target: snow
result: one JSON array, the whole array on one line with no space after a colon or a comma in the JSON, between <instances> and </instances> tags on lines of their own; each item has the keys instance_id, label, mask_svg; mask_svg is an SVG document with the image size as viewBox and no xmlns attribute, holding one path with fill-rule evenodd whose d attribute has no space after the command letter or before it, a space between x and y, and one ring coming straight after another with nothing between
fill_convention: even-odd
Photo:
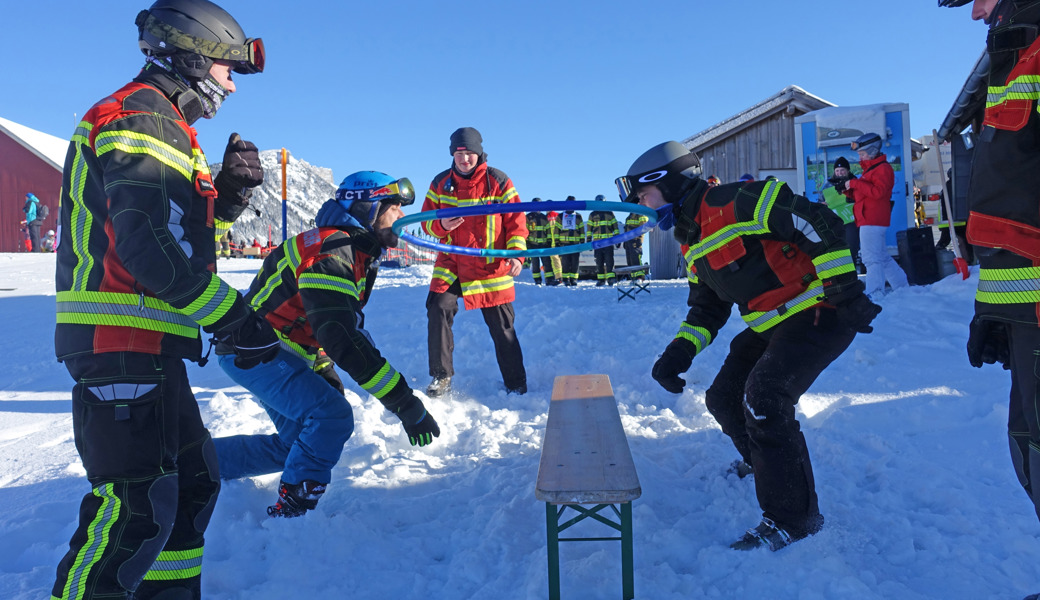
<instances>
[{"instance_id":1,"label":"snow","mask_svg":"<svg viewBox=\"0 0 1040 600\"><path fill-rule=\"evenodd\" d=\"M644 493L634 504L635 587L638 598L917 599L1017 598L1040 591L1038 521L1011 468L1005 431L1010 376L998 367L971 369L963 352L978 271L967 282L954 277L887 295L873 334L860 336L801 399L799 415L812 455L825 529L777 553L732 551L727 545L760 519L752 480L725 473L736 452L704 408L704 394L742 323L736 313L714 344L695 360L683 395L665 393L649 376L651 366L685 316L685 281L652 281L648 293L619 303L615 291L584 283L575 289L535 287L526 271L517 284L517 330L525 353L530 392L522 397L504 395L487 330L479 314L460 312L455 322L457 374L453 396L426 402L444 431L430 448L411 448L396 420L346 378L357 424L317 510L298 520L271 520L264 513L276 496L277 475L225 483L207 534L203 587L205 599L312 597L376 599L539 598L547 596L544 506L533 498L542 437L554 376L603 372L610 376ZM68 374L53 358L53 255L0 254L1 298L9 342L0 352L0 506L0 599L47 598L56 568L74 529L79 499L89 490L72 440ZM382 270L366 320L379 348L418 390L427 384L424 304L430 267ZM213 364L188 369L204 417L214 436L273 431L268 419L249 396ZM561 545L564 598L609 598L620 596L620 551L617 542ZM244 289L260 263L249 259L221 260L222 277Z\"/></svg>"},{"instance_id":2,"label":"snow","mask_svg":"<svg viewBox=\"0 0 1040 600\"><path fill-rule=\"evenodd\" d=\"M56 136L35 130L25 126L6 119L0 118L0 129L8 132L25 147L44 158L60 170L65 160L70 140L60 138Z\"/></svg>"}]
</instances>

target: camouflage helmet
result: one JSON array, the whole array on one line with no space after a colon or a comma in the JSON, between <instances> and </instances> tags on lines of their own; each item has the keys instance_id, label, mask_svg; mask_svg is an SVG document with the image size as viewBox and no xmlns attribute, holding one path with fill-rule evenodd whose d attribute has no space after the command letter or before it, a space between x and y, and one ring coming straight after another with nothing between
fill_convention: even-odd
<instances>
[{"instance_id":1,"label":"camouflage helmet","mask_svg":"<svg viewBox=\"0 0 1040 600\"><path fill-rule=\"evenodd\" d=\"M222 8L207 0L157 0L150 8L139 13L135 22L139 30L139 46L144 54L158 56L173 56L175 66L180 73L190 79L200 80L205 77L214 60L230 61L234 72L242 74L263 72L265 56L262 40L258 38L247 38L238 22Z\"/></svg>"}]
</instances>

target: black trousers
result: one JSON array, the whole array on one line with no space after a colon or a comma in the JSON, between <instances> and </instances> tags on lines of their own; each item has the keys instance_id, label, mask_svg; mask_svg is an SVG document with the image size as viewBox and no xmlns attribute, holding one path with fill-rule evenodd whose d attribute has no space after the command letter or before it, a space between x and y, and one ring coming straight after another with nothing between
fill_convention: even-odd
<instances>
[{"instance_id":1,"label":"black trousers","mask_svg":"<svg viewBox=\"0 0 1040 600\"><path fill-rule=\"evenodd\" d=\"M546 280L550 280L555 278L552 268L551 256L531 257L531 268L533 277L536 281L540 281L542 275L542 271L544 268L544 275Z\"/></svg>"},{"instance_id":2,"label":"black trousers","mask_svg":"<svg viewBox=\"0 0 1040 600\"><path fill-rule=\"evenodd\" d=\"M1040 489L1033 488L1033 481L1040 481L1040 411L1037 406L1040 402L1038 380L1040 376L1040 328L1030 325L1008 325L1012 381L1009 404L1008 427L1009 442L1012 461L1020 483L1033 503L1035 512L1040 518Z\"/></svg>"},{"instance_id":3,"label":"black trousers","mask_svg":"<svg viewBox=\"0 0 1040 600\"><path fill-rule=\"evenodd\" d=\"M594 250L594 257L597 270L597 280L612 283L615 278L613 271L614 267L614 249L612 245Z\"/></svg>"},{"instance_id":4,"label":"black trousers","mask_svg":"<svg viewBox=\"0 0 1040 600\"><path fill-rule=\"evenodd\" d=\"M219 492L219 469L212 439L204 426L181 360L124 351L66 359L65 364L76 383L73 389L73 425L76 445L92 489L81 501L78 526L71 540L69 551L60 562L52 595L57 598L122 598L147 599L167 591L177 598L199 598L204 535Z\"/></svg>"},{"instance_id":5,"label":"black trousers","mask_svg":"<svg viewBox=\"0 0 1040 600\"><path fill-rule=\"evenodd\" d=\"M809 453L795 413L795 405L823 370L847 348L855 337L855 332L839 322L833 309L813 308L789 318L771 330L759 334L747 328L733 339L728 356L706 395L706 407L731 439L743 459L753 466L757 497L763 514L799 537L817 531L822 524Z\"/></svg>"},{"instance_id":6,"label":"black trousers","mask_svg":"<svg viewBox=\"0 0 1040 600\"><path fill-rule=\"evenodd\" d=\"M452 329L454 318L458 311L458 302L462 295L460 283L456 281L445 293L430 292L427 297L429 373L432 377L454 376L453 358L454 340ZM496 357L505 386L509 389L515 389L526 384L526 372L524 367L522 351L514 327L515 314L512 303L506 303L501 305L480 309L493 341Z\"/></svg>"},{"instance_id":7,"label":"black trousers","mask_svg":"<svg viewBox=\"0 0 1040 600\"><path fill-rule=\"evenodd\" d=\"M565 279L572 279L577 281L578 277L579 264L580 260L580 253L562 254L561 256L562 278Z\"/></svg>"},{"instance_id":8,"label":"black trousers","mask_svg":"<svg viewBox=\"0 0 1040 600\"><path fill-rule=\"evenodd\" d=\"M624 248L626 256L626 266L637 266L642 264L641 248L637 249L625 244Z\"/></svg>"},{"instance_id":9,"label":"black trousers","mask_svg":"<svg viewBox=\"0 0 1040 600\"><path fill-rule=\"evenodd\" d=\"M844 225L845 237L855 264L860 273L864 272L862 260L859 253L860 251L859 228L853 221Z\"/></svg>"},{"instance_id":10,"label":"black trousers","mask_svg":"<svg viewBox=\"0 0 1040 600\"><path fill-rule=\"evenodd\" d=\"M28 225L29 234L32 252L42 252L41 239L40 235L42 222L40 221L31 221Z\"/></svg>"}]
</instances>

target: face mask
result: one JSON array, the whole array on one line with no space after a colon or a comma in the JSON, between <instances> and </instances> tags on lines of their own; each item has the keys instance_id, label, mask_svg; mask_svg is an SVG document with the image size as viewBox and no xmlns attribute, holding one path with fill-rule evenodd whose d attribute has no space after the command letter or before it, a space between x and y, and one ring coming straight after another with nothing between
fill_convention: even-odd
<instances>
[{"instance_id":1,"label":"face mask","mask_svg":"<svg viewBox=\"0 0 1040 600\"><path fill-rule=\"evenodd\" d=\"M656 210L658 216L657 227L664 231L670 230L675 224L675 220L673 208L673 205L669 203L662 206Z\"/></svg>"},{"instance_id":2,"label":"face mask","mask_svg":"<svg viewBox=\"0 0 1040 600\"><path fill-rule=\"evenodd\" d=\"M212 119L219 109L223 101L227 98L229 94L228 90L218 83L211 75L207 75L204 79L200 81L193 86L198 93L202 102L204 109L203 117L207 119Z\"/></svg>"}]
</instances>

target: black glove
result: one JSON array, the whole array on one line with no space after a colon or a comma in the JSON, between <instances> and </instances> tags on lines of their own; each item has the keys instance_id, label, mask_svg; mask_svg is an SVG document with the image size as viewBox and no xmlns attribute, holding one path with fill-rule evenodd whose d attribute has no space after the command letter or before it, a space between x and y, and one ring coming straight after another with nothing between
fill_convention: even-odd
<instances>
[{"instance_id":1,"label":"black glove","mask_svg":"<svg viewBox=\"0 0 1040 600\"><path fill-rule=\"evenodd\" d=\"M229 348L236 356L234 362L235 366L241 369L249 369L261 363L267 363L274 359L279 351L279 341L274 331L266 320L250 309L249 315L238 327L232 330L216 333L214 337L218 345Z\"/></svg>"},{"instance_id":2,"label":"black glove","mask_svg":"<svg viewBox=\"0 0 1040 600\"><path fill-rule=\"evenodd\" d=\"M329 385L345 396L345 388L338 374L335 370L334 363L331 358L328 357L323 350L320 350L318 357L312 367L315 373L322 377Z\"/></svg>"},{"instance_id":3,"label":"black glove","mask_svg":"<svg viewBox=\"0 0 1040 600\"><path fill-rule=\"evenodd\" d=\"M414 393L409 392L411 397L405 400L396 412L401 421L407 435L412 446L425 446L431 444L434 437L439 437L440 429L436 421L426 410L421 400L414 395Z\"/></svg>"},{"instance_id":4,"label":"black glove","mask_svg":"<svg viewBox=\"0 0 1040 600\"><path fill-rule=\"evenodd\" d=\"M677 394L682 393L686 383L684 379L677 375L688 370L691 365L695 351L692 347L692 343L682 339L674 339L666 348L653 367L651 375L665 390Z\"/></svg>"},{"instance_id":5,"label":"black glove","mask_svg":"<svg viewBox=\"0 0 1040 600\"><path fill-rule=\"evenodd\" d=\"M840 303L836 306L837 317L843 324L857 332L866 334L872 332L873 328L870 324L877 315L882 311L882 307L873 303L865 294L860 293L848 300Z\"/></svg>"},{"instance_id":6,"label":"black glove","mask_svg":"<svg viewBox=\"0 0 1040 600\"><path fill-rule=\"evenodd\" d=\"M264 176L257 148L252 142L242 140L238 133L232 133L224 153L221 169L214 181L214 185L219 195L214 207L214 217L232 223L249 204L249 199L252 194L252 189L262 184Z\"/></svg>"},{"instance_id":7,"label":"black glove","mask_svg":"<svg viewBox=\"0 0 1040 600\"><path fill-rule=\"evenodd\" d=\"M1006 324L998 321L986 320L976 316L969 325L969 338L967 344L967 353L970 364L974 367L981 368L983 364L994 364L999 362L1005 370L1010 369L1010 347Z\"/></svg>"},{"instance_id":8,"label":"black glove","mask_svg":"<svg viewBox=\"0 0 1040 600\"><path fill-rule=\"evenodd\" d=\"M830 177L827 181L832 184L835 190L840 193L844 192L846 189L846 184L849 178L845 177Z\"/></svg>"}]
</instances>

